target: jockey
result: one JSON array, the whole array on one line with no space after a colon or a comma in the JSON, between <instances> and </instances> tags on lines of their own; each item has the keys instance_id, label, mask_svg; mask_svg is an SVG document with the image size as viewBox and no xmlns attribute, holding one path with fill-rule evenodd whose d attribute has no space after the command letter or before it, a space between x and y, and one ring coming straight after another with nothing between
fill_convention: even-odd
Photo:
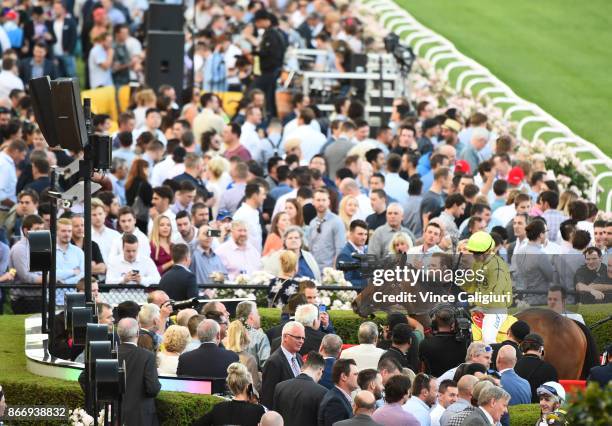
<instances>
[{"instance_id":1,"label":"jockey","mask_svg":"<svg viewBox=\"0 0 612 426\"><path fill-rule=\"evenodd\" d=\"M508 265L494 252L495 244L493 238L487 233L482 230L473 234L467 242L465 248L473 257L473 263L471 267L473 273L470 277L466 277L466 282L463 288L468 294L468 300L473 305L474 309L484 314L482 321L482 339L486 344L496 343L499 329L507 319L507 309L512 303L512 283Z\"/></svg>"}]
</instances>

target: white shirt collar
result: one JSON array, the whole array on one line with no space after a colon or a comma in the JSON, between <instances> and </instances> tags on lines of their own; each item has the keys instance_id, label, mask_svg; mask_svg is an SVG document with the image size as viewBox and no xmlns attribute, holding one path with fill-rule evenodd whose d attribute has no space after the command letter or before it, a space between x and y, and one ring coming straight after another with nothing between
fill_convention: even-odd
<instances>
[{"instance_id":1,"label":"white shirt collar","mask_svg":"<svg viewBox=\"0 0 612 426\"><path fill-rule=\"evenodd\" d=\"M481 407L479 407L479 408L485 415L488 421L489 425L495 425L496 423L493 419L491 415L488 412L488 411Z\"/></svg>"}]
</instances>

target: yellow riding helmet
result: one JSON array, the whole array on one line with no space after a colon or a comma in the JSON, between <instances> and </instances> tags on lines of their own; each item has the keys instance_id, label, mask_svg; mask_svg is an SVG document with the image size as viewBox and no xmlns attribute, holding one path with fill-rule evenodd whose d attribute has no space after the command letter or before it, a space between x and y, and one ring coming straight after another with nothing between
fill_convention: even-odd
<instances>
[{"instance_id":1,"label":"yellow riding helmet","mask_svg":"<svg viewBox=\"0 0 612 426\"><path fill-rule=\"evenodd\" d=\"M477 253L484 253L488 251L494 247L495 243L493 239L489 233L482 231L478 231L471 236L468 241L466 246L467 250Z\"/></svg>"}]
</instances>

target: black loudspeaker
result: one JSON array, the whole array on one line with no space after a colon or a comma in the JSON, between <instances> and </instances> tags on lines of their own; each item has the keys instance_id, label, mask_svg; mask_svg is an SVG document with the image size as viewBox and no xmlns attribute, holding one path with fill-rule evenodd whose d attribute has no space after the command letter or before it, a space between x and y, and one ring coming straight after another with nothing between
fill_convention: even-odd
<instances>
[{"instance_id":1,"label":"black loudspeaker","mask_svg":"<svg viewBox=\"0 0 612 426\"><path fill-rule=\"evenodd\" d=\"M74 152L79 152L88 144L88 140L83 109L81 102L80 90L76 79L63 78L51 82L52 103L57 132L61 135L60 144L64 149L68 149Z\"/></svg>"},{"instance_id":2,"label":"black loudspeaker","mask_svg":"<svg viewBox=\"0 0 612 426\"><path fill-rule=\"evenodd\" d=\"M51 247L52 243L51 239L51 235L49 231L45 230L46 231L32 231L28 233L29 246L30 250L30 266L29 264L30 271L49 271L52 265L51 258Z\"/></svg>"},{"instance_id":3,"label":"black loudspeaker","mask_svg":"<svg viewBox=\"0 0 612 426\"><path fill-rule=\"evenodd\" d=\"M149 31L147 35L146 74L146 82L148 86L156 88L163 84L171 85L175 89L176 93L182 93L184 68L184 49L185 37L183 32L175 32Z\"/></svg>"},{"instance_id":4,"label":"black loudspeaker","mask_svg":"<svg viewBox=\"0 0 612 426\"><path fill-rule=\"evenodd\" d=\"M117 401L125 391L126 386L125 381L125 376L124 371L118 360L112 359L97 359L95 365L95 373L96 395L98 401Z\"/></svg>"},{"instance_id":5,"label":"black loudspeaker","mask_svg":"<svg viewBox=\"0 0 612 426\"><path fill-rule=\"evenodd\" d=\"M182 32L184 24L184 14L182 5L178 4L170 4L154 2L150 2L148 11L147 12L147 32L152 31L167 31Z\"/></svg>"},{"instance_id":6,"label":"black loudspeaker","mask_svg":"<svg viewBox=\"0 0 612 426\"><path fill-rule=\"evenodd\" d=\"M73 345L80 346L85 346L86 341L87 325L92 322L92 309L89 307L74 307L72 310L72 329L71 327L73 341Z\"/></svg>"},{"instance_id":7,"label":"black loudspeaker","mask_svg":"<svg viewBox=\"0 0 612 426\"><path fill-rule=\"evenodd\" d=\"M59 145L59 138L58 138L54 115L51 107L52 103L51 88L51 81L48 75L42 77L30 80L29 85L31 95L33 111L38 125L48 145L52 147Z\"/></svg>"},{"instance_id":8,"label":"black loudspeaker","mask_svg":"<svg viewBox=\"0 0 612 426\"><path fill-rule=\"evenodd\" d=\"M107 170L111 168L112 156L111 138L109 136L101 135L92 135L92 144L91 149L93 160L94 168L101 170Z\"/></svg>"}]
</instances>

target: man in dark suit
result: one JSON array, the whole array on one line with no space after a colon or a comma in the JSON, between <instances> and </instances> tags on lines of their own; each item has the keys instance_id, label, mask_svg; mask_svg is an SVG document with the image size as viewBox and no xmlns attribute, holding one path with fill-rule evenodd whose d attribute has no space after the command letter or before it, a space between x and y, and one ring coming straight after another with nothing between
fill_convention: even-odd
<instances>
[{"instance_id":1,"label":"man in dark suit","mask_svg":"<svg viewBox=\"0 0 612 426\"><path fill-rule=\"evenodd\" d=\"M336 422L351 418L353 414L351 393L358 388L357 380L358 374L358 370L355 361L351 359L338 359L334 365L332 375L335 386L327 392L319 407L318 418L318 426L331 426Z\"/></svg>"},{"instance_id":2,"label":"man in dark suit","mask_svg":"<svg viewBox=\"0 0 612 426\"><path fill-rule=\"evenodd\" d=\"M323 374L318 383L328 389L333 388L334 384L332 378L333 366L340 355L343 343L341 338L334 334L326 334L322 341L318 352L323 356L325 363Z\"/></svg>"},{"instance_id":3,"label":"man in dark suit","mask_svg":"<svg viewBox=\"0 0 612 426\"><path fill-rule=\"evenodd\" d=\"M191 259L189 247L186 244L181 243L173 245L171 250L174 266L163 275L159 284L159 288L164 291L172 300L181 301L193 298L198 296L198 290L196 276L189 268L191 264Z\"/></svg>"},{"instance_id":4,"label":"man in dark suit","mask_svg":"<svg viewBox=\"0 0 612 426\"><path fill-rule=\"evenodd\" d=\"M339 254L336 260L336 266L337 268L340 261L347 262L353 262L357 260L351 256L355 253L363 254L367 252L365 245L368 237L368 227L366 222L362 220L354 220L350 223L349 230L348 241ZM367 279L365 278L360 270L354 270L350 271L345 271L344 276L347 281L351 282L354 287L363 288L367 285Z\"/></svg>"},{"instance_id":5,"label":"man in dark suit","mask_svg":"<svg viewBox=\"0 0 612 426\"><path fill-rule=\"evenodd\" d=\"M151 425L157 425L158 421L156 413L155 399L161 388L158 378L155 355L149 351L139 348L136 344L139 332L138 322L132 318L124 318L118 322L117 331L120 341L118 352L118 359L120 363L125 362L126 378L126 388L122 405L122 422L128 426Z\"/></svg>"},{"instance_id":6,"label":"man in dark suit","mask_svg":"<svg viewBox=\"0 0 612 426\"><path fill-rule=\"evenodd\" d=\"M376 409L376 403L375 396L369 391L362 390L357 393L354 400L354 415L352 418L334 423L333 426L381 426L380 423L375 422L371 417Z\"/></svg>"},{"instance_id":7,"label":"man in dark suit","mask_svg":"<svg viewBox=\"0 0 612 426\"><path fill-rule=\"evenodd\" d=\"M515 348L517 360L522 357L522 352L520 349L520 344L523 340L530 332L530 328L528 324L521 320L514 322L508 331L508 338L500 343L495 343L491 344L493 351L491 367L494 369L499 370L496 365L497 355L500 348L505 345L509 345Z\"/></svg>"},{"instance_id":8,"label":"man in dark suit","mask_svg":"<svg viewBox=\"0 0 612 426\"><path fill-rule=\"evenodd\" d=\"M290 321L283 326L280 347L274 351L264 366L262 374L262 387L260 395L260 403L271 409L273 405L275 388L277 384L283 381L295 378L299 375L302 362L299 352L305 339L305 334L304 327L300 322Z\"/></svg>"},{"instance_id":9,"label":"man in dark suit","mask_svg":"<svg viewBox=\"0 0 612 426\"><path fill-rule=\"evenodd\" d=\"M612 344L609 344L605 350L607 354L607 361L606 365L593 367L590 371L589 375L587 379L590 382L598 382L601 387L603 388L612 381Z\"/></svg>"},{"instance_id":10,"label":"man in dark suit","mask_svg":"<svg viewBox=\"0 0 612 426\"><path fill-rule=\"evenodd\" d=\"M497 360L497 366L498 370L501 375L501 387L511 395L510 405L527 404L531 403L531 389L528 381L516 374L514 367L516 364L516 352L513 346L509 345L504 345L499 349Z\"/></svg>"},{"instance_id":11,"label":"man in dark suit","mask_svg":"<svg viewBox=\"0 0 612 426\"><path fill-rule=\"evenodd\" d=\"M179 358L177 370L177 376L197 377L201 377L213 379L212 393L223 393L225 390L225 380L227 377L227 369L230 364L234 362L239 362L238 354L219 347L220 338L220 326L216 321L209 319L205 319L199 325L197 331L198 337L202 344L199 348L182 354Z\"/></svg>"},{"instance_id":12,"label":"man in dark suit","mask_svg":"<svg viewBox=\"0 0 612 426\"><path fill-rule=\"evenodd\" d=\"M484 389L480 394L478 400L478 407L463 421L462 426L491 426L497 424L501 418L507 411L508 403L510 399L510 395L500 387L496 386L491 386Z\"/></svg>"},{"instance_id":13,"label":"man in dark suit","mask_svg":"<svg viewBox=\"0 0 612 426\"><path fill-rule=\"evenodd\" d=\"M295 317L295 321L300 322L305 328L305 340L299 352L301 356L305 355L311 351L318 351L320 347L323 338L326 334L320 331L319 330L320 325L318 308L314 305L310 304L299 305L296 311ZM276 338L271 345L271 351L275 351L280 346L281 338Z\"/></svg>"},{"instance_id":14,"label":"man in dark suit","mask_svg":"<svg viewBox=\"0 0 612 426\"><path fill-rule=\"evenodd\" d=\"M320 379L323 373L324 361L323 357L319 354L313 351L308 354L308 358L302 368L302 372L296 377L277 384L274 392L273 405L273 409L279 413L283 417L285 424L299 426L311 426L316 424L318 408L323 398L327 392L326 388L317 383Z\"/></svg>"},{"instance_id":15,"label":"man in dark suit","mask_svg":"<svg viewBox=\"0 0 612 426\"><path fill-rule=\"evenodd\" d=\"M48 47L42 40L34 45L32 57L29 57L22 59L19 65L19 77L21 78L25 85L29 84L30 79L40 77L45 75L49 75L51 79L55 79L57 75L56 67L54 61L46 58Z\"/></svg>"},{"instance_id":16,"label":"man in dark suit","mask_svg":"<svg viewBox=\"0 0 612 426\"><path fill-rule=\"evenodd\" d=\"M272 349L272 345L277 338L281 337L283 327L286 323L295 319L295 313L298 306L308 303L307 299L305 295L301 293L297 293L290 296L287 304L283 308L279 325L273 327L269 329L265 332L271 345L271 352L274 352L274 349Z\"/></svg>"}]
</instances>

